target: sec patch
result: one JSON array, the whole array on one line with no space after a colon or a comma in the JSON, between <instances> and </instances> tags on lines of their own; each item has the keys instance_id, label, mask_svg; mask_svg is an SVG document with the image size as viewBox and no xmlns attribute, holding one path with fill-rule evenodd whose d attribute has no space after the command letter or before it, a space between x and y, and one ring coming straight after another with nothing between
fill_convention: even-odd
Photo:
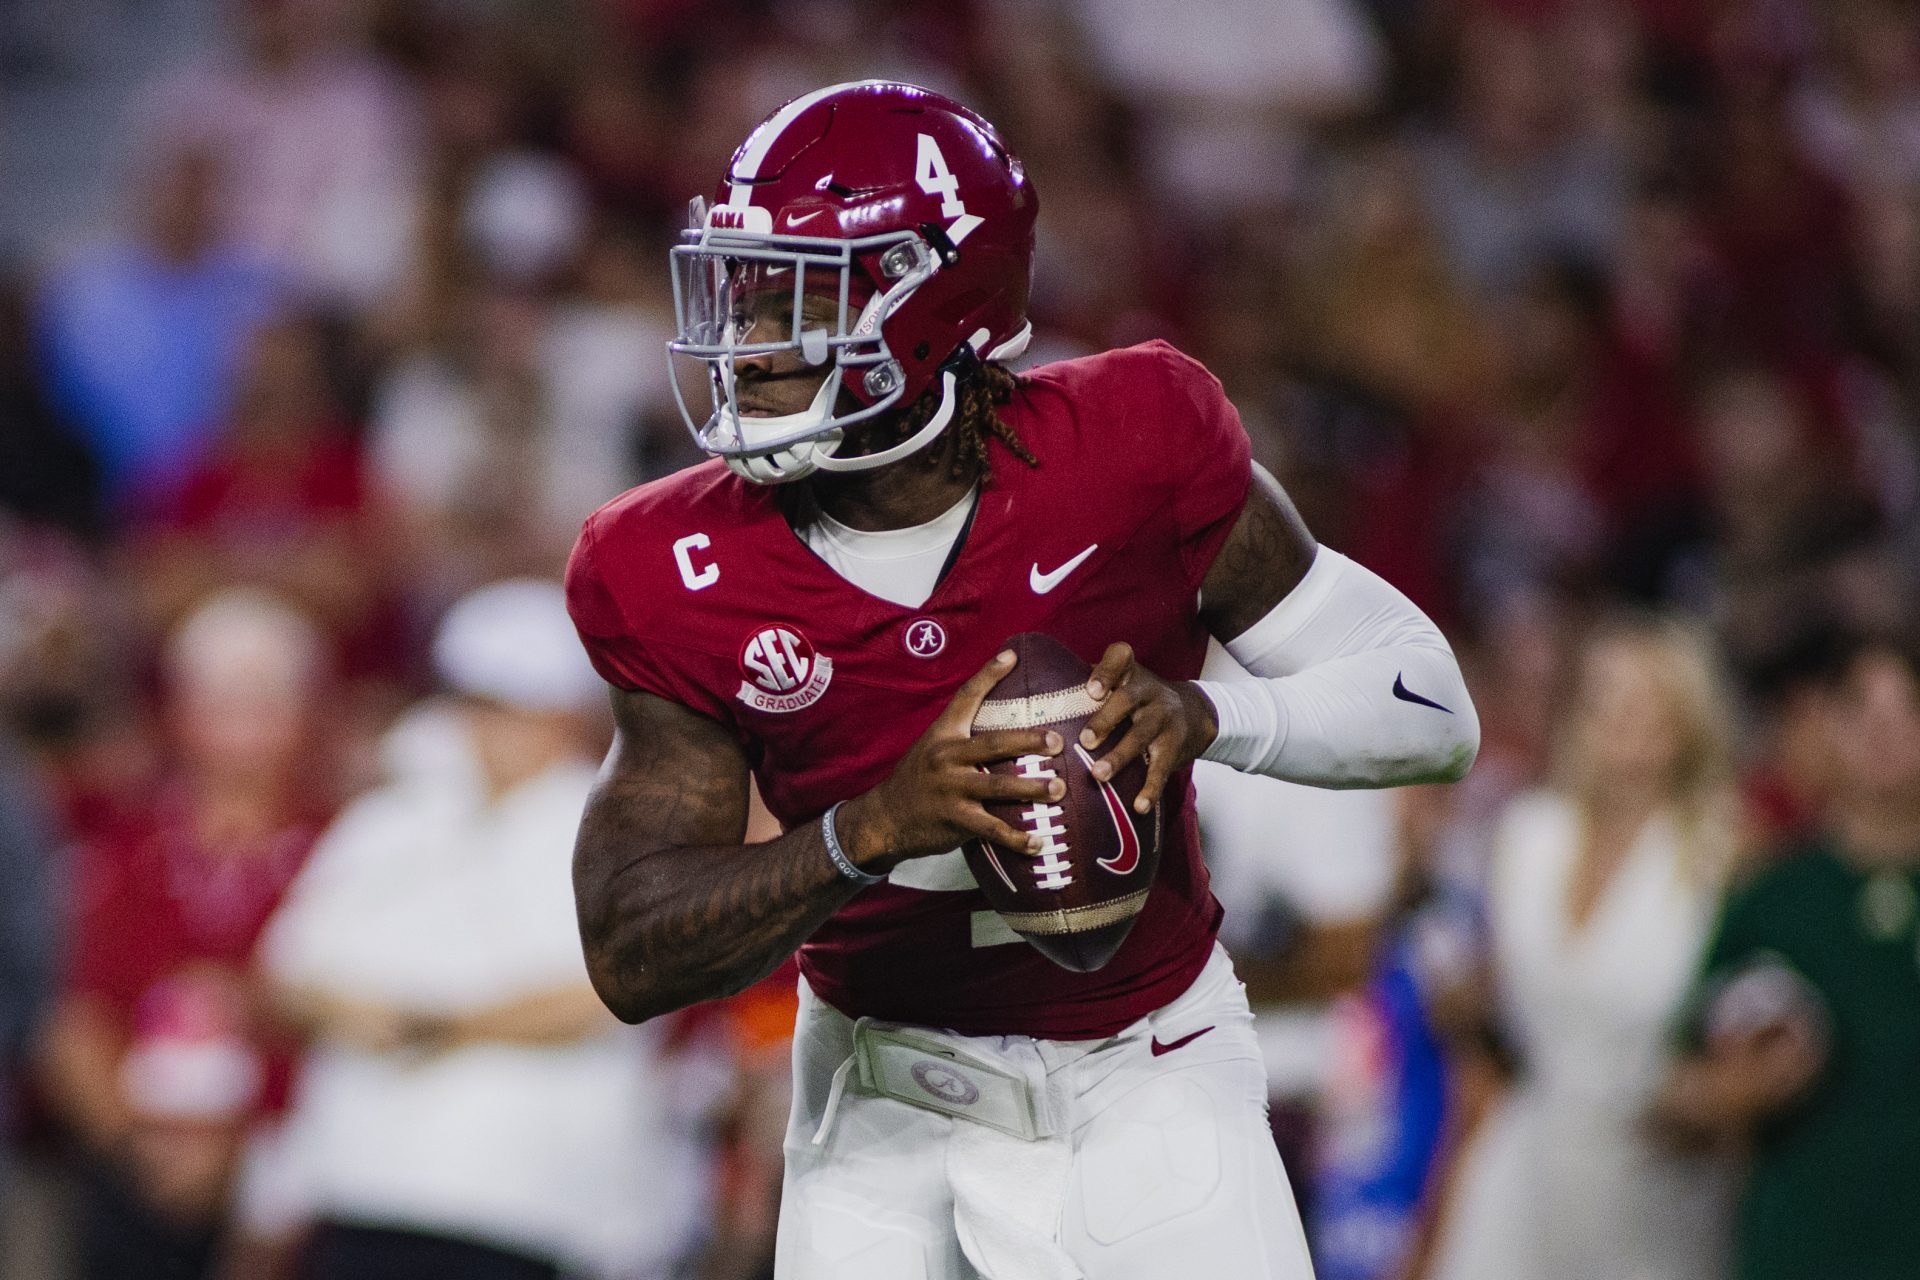
<instances>
[{"instance_id":1,"label":"sec patch","mask_svg":"<svg viewBox=\"0 0 1920 1280\"><path fill-rule=\"evenodd\" d=\"M788 624L771 624L758 629L743 642L738 659L743 680L735 696L752 709L773 713L791 713L811 705L823 695L832 679L833 665L829 656L818 652L803 633Z\"/></svg>"}]
</instances>

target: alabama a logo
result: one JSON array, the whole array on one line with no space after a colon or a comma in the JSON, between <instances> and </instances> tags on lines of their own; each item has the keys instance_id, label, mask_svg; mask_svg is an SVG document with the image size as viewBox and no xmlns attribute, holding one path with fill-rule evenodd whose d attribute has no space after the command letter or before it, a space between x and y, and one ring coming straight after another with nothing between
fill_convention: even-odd
<instances>
[{"instance_id":1,"label":"alabama a logo","mask_svg":"<svg viewBox=\"0 0 1920 1280\"><path fill-rule=\"evenodd\" d=\"M791 626L776 623L757 630L742 645L739 660L742 682L735 696L752 709L773 713L788 713L808 707L822 697L832 678L833 664L828 656L818 653L804 635Z\"/></svg>"},{"instance_id":2,"label":"alabama a logo","mask_svg":"<svg viewBox=\"0 0 1920 1280\"><path fill-rule=\"evenodd\" d=\"M956 1069L944 1063L929 1059L923 1059L914 1063L910 1070L912 1078L926 1092L946 1102L959 1106L970 1106L978 1101L981 1095L979 1088Z\"/></svg>"},{"instance_id":3,"label":"alabama a logo","mask_svg":"<svg viewBox=\"0 0 1920 1280\"><path fill-rule=\"evenodd\" d=\"M907 653L919 658L932 658L938 656L944 649L947 639L944 630L938 622L929 618L918 618L909 623L903 633L903 643Z\"/></svg>"}]
</instances>

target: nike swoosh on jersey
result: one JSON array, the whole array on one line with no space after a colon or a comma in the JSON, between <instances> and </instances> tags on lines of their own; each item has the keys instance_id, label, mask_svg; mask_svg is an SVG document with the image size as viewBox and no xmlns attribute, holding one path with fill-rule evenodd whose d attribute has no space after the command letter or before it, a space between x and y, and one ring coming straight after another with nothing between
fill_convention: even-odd
<instances>
[{"instance_id":1,"label":"nike swoosh on jersey","mask_svg":"<svg viewBox=\"0 0 1920 1280\"><path fill-rule=\"evenodd\" d=\"M1454 714L1451 709L1407 689L1404 684L1403 674L1397 675L1392 691L1395 698L1403 701L1439 710L1448 714Z\"/></svg>"},{"instance_id":2,"label":"nike swoosh on jersey","mask_svg":"<svg viewBox=\"0 0 1920 1280\"><path fill-rule=\"evenodd\" d=\"M1030 572L1030 585L1035 594L1045 595L1057 586L1099 548L1094 543L1062 565L1050 572L1043 573L1036 561L1032 566Z\"/></svg>"},{"instance_id":3,"label":"nike swoosh on jersey","mask_svg":"<svg viewBox=\"0 0 1920 1280\"><path fill-rule=\"evenodd\" d=\"M1171 1042L1163 1043L1156 1038L1150 1040L1151 1055L1157 1057L1181 1048L1216 1028L1210 1025Z\"/></svg>"}]
</instances>

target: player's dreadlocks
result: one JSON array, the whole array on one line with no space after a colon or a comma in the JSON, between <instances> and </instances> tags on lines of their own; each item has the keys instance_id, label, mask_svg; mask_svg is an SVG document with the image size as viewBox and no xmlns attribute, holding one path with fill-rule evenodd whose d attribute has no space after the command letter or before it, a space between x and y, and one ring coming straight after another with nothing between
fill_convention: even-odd
<instances>
[{"instance_id":1,"label":"player's dreadlocks","mask_svg":"<svg viewBox=\"0 0 1920 1280\"><path fill-rule=\"evenodd\" d=\"M955 441L949 472L956 479L975 474L983 486L992 483L988 454L990 440L997 439L1028 467L1038 467L1038 460L998 412L998 407L1008 404L1023 385L1019 376L997 363L975 364L957 384L958 403L947 431ZM938 383L930 387L901 415L897 438L904 439L926 424L938 407L940 396Z\"/></svg>"},{"instance_id":2,"label":"player's dreadlocks","mask_svg":"<svg viewBox=\"0 0 1920 1280\"><path fill-rule=\"evenodd\" d=\"M953 479L975 476L983 488L993 482L988 448L994 439L1029 467L1038 467L1038 459L999 414L999 407L1007 404L1024 389L1024 380L1000 364L973 362L960 376L956 386L957 402L952 420L942 434L955 442L946 464ZM872 452L891 446L923 427L937 410L941 392L937 381L886 426L875 425L867 445ZM819 509L812 485L782 485L775 492L783 513L795 528L804 528L818 518ZM930 448L914 459L936 464L937 454Z\"/></svg>"}]
</instances>

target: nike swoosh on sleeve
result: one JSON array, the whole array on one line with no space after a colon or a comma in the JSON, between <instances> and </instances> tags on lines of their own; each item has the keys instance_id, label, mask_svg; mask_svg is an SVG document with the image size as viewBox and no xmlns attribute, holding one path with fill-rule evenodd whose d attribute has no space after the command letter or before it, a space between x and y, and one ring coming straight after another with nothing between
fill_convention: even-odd
<instances>
[{"instance_id":1,"label":"nike swoosh on sleeve","mask_svg":"<svg viewBox=\"0 0 1920 1280\"><path fill-rule=\"evenodd\" d=\"M1407 702L1428 707L1450 714L1455 714L1451 709L1407 689L1404 685L1403 673L1397 675L1392 691L1395 698Z\"/></svg>"}]
</instances>

